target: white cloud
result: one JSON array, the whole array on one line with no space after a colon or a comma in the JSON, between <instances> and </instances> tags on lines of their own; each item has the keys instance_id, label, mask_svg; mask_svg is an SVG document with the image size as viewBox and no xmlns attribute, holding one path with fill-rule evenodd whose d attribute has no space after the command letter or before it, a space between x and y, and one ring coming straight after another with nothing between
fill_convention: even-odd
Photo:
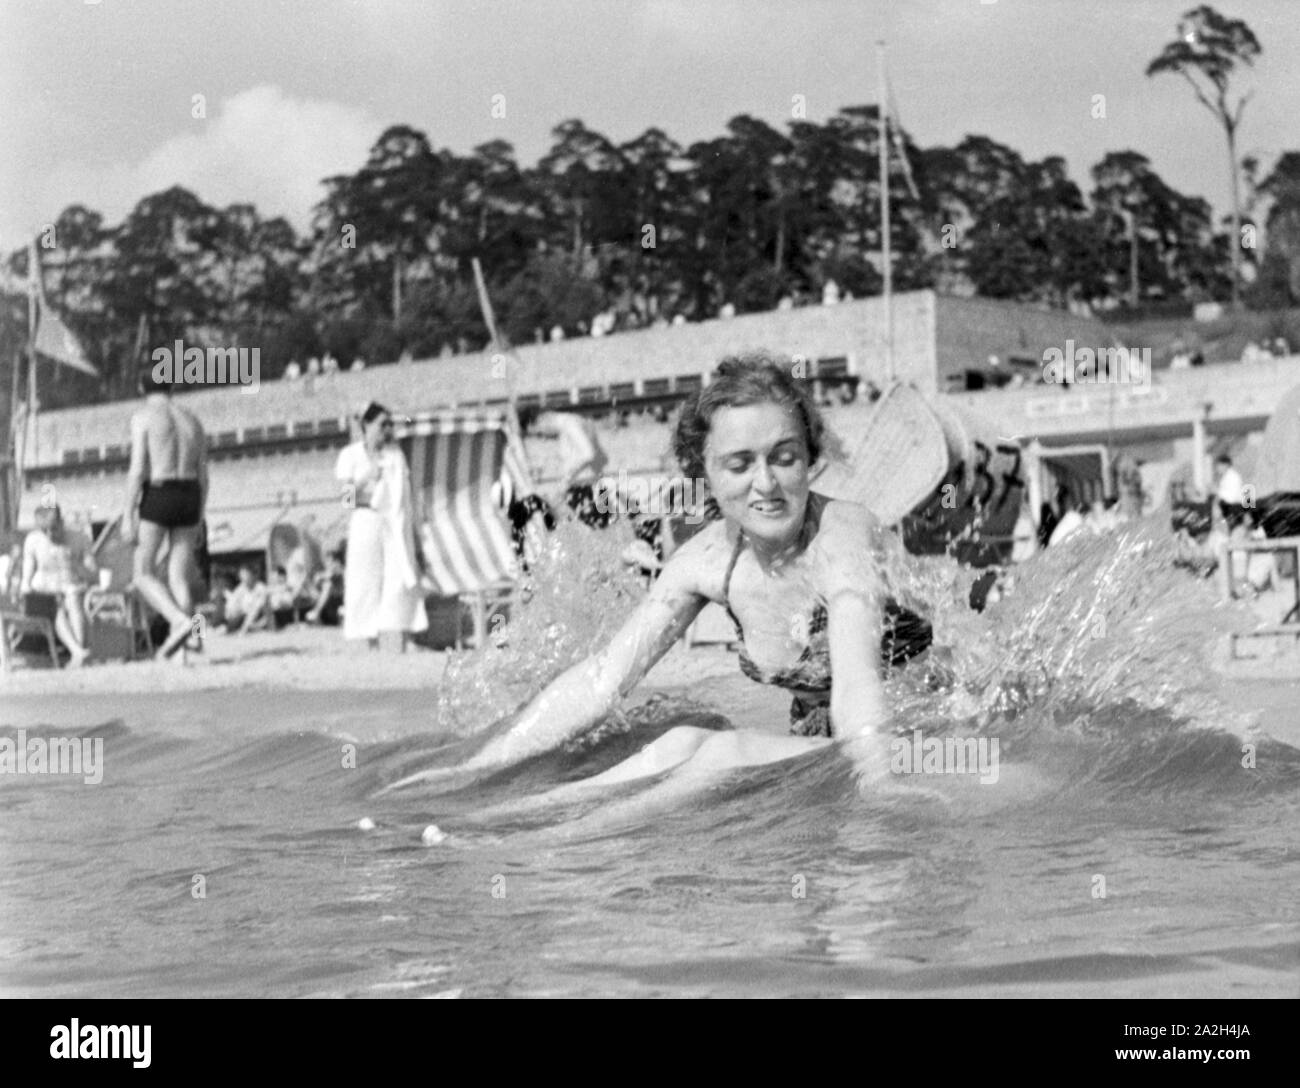
<instances>
[{"instance_id":1,"label":"white cloud","mask_svg":"<svg viewBox=\"0 0 1300 1088\"><path fill-rule=\"evenodd\" d=\"M311 209L323 196L322 178L359 169L384 126L364 110L334 102L291 98L276 86L264 85L244 90L219 103L205 102L207 118L191 120L194 130L170 138L137 164L119 164L107 169L76 163L56 167L46 198L53 215L75 201L103 213L108 223L118 222L142 197L175 185L185 186L214 207L246 202L254 204L263 216L283 215L300 230L308 226Z\"/></svg>"}]
</instances>

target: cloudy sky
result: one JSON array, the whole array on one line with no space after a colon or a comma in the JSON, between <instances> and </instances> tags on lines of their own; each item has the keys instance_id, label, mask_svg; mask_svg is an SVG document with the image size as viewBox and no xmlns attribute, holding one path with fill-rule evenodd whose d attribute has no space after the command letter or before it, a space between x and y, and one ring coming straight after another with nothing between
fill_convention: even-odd
<instances>
[{"instance_id":1,"label":"cloudy sky","mask_svg":"<svg viewBox=\"0 0 1300 1088\"><path fill-rule=\"evenodd\" d=\"M1107 151L1133 148L1147 155L1170 184L1227 208L1228 184L1222 133L1179 78L1143 76L1190 0L395 0L0 0L0 250L14 249L69 204L80 201L115 222L143 196L179 182L217 206L245 200L304 227L323 176L356 169L383 128L402 121L425 131L435 144L462 153L489 139L505 138L528 165L546 150L553 125L574 116L619 142L655 124L683 143L720 134L729 117L748 112L783 128L794 95L805 95L809 119L822 120L841 107L875 100L875 41L887 39L892 79L904 123L920 146L954 143L967 133L986 134L1034 158L1061 153L1086 192L1088 168ZM1222 0L1220 11L1248 21L1265 52L1242 86L1256 88L1241 134L1240 153L1260 155L1266 166L1285 148L1300 149L1300 26L1295 0ZM1090 116L1095 94L1106 95L1106 118ZM491 117L493 95L505 95L505 118ZM192 117L195 95L205 98L206 118Z\"/></svg>"}]
</instances>

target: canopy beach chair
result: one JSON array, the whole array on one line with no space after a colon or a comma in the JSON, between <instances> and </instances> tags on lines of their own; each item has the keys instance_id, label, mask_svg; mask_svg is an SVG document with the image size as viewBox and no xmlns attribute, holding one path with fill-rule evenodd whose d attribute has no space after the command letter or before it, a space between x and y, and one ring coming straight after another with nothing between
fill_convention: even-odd
<instances>
[{"instance_id":1,"label":"canopy beach chair","mask_svg":"<svg viewBox=\"0 0 1300 1088\"><path fill-rule=\"evenodd\" d=\"M918 555L951 553L960 561L979 568L1008 561L1025 485L1019 443L1000 437L987 422L921 393L915 387L899 382L889 387L875 403L846 412L835 424L847 447L845 460L831 460L813 483L814 490L865 505L886 525L900 525L907 552Z\"/></svg>"},{"instance_id":2,"label":"canopy beach chair","mask_svg":"<svg viewBox=\"0 0 1300 1088\"><path fill-rule=\"evenodd\" d=\"M511 598L520 574L506 515L493 496L493 486L500 481L516 495L527 495L534 487L514 408L494 409L458 409L424 413L399 424L396 436L410 466L416 535L427 573L438 596L455 600L472 608L474 645L481 646L487 632L489 608ZM458 619L456 646L462 643Z\"/></svg>"},{"instance_id":3,"label":"canopy beach chair","mask_svg":"<svg viewBox=\"0 0 1300 1088\"><path fill-rule=\"evenodd\" d=\"M323 548L308 525L299 525L287 520L279 520L271 526L267 541L266 566L268 582L276 568L284 570L292 600L288 607L275 610L272 615L274 626L278 628L288 623L296 625L310 610L314 604L313 587L315 576L325 568Z\"/></svg>"}]
</instances>

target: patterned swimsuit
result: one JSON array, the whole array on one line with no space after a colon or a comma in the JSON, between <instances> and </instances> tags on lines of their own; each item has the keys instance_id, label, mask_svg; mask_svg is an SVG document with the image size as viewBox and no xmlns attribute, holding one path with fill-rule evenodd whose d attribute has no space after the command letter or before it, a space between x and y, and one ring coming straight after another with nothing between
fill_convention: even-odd
<instances>
[{"instance_id":1,"label":"patterned swimsuit","mask_svg":"<svg viewBox=\"0 0 1300 1088\"><path fill-rule=\"evenodd\" d=\"M752 660L745 647L743 629L730 605L729 590L732 575L745 539L740 535L730 558L723 584L723 605L736 630L739 644L739 661L742 672L756 682L785 688L793 693L790 711L790 732L797 735L830 737L832 733L829 712L831 689L831 664L827 632L828 616L825 603L815 604L808 621L808 643L793 664L783 669L765 671ZM924 652L932 643L932 626L925 619L889 599L884 606L884 632L882 640L882 660L890 667L899 665Z\"/></svg>"}]
</instances>

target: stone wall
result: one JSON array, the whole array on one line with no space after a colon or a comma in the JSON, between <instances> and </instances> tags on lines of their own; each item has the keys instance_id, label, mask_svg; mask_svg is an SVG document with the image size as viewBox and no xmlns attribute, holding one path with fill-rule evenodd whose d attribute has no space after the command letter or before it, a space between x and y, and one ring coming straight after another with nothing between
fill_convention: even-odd
<instances>
[{"instance_id":1,"label":"stone wall","mask_svg":"<svg viewBox=\"0 0 1300 1088\"><path fill-rule=\"evenodd\" d=\"M813 306L697 323L521 347L509 359L477 354L372 367L360 372L263 383L255 393L224 389L188 393L177 399L197 414L210 434L274 425L310 424L322 419L345 420L371 399L405 414L456 404L469 404L521 394L572 393L656 379L706 375L724 356L761 348L789 356L847 360L848 371L883 385L886 380L884 304L876 298L826 307ZM116 446L127 442L129 418L137 402L119 402L41 415L28 443L28 465L60 465L65 452ZM896 295L893 310L896 373L928 390L934 390L934 293L925 291Z\"/></svg>"}]
</instances>

